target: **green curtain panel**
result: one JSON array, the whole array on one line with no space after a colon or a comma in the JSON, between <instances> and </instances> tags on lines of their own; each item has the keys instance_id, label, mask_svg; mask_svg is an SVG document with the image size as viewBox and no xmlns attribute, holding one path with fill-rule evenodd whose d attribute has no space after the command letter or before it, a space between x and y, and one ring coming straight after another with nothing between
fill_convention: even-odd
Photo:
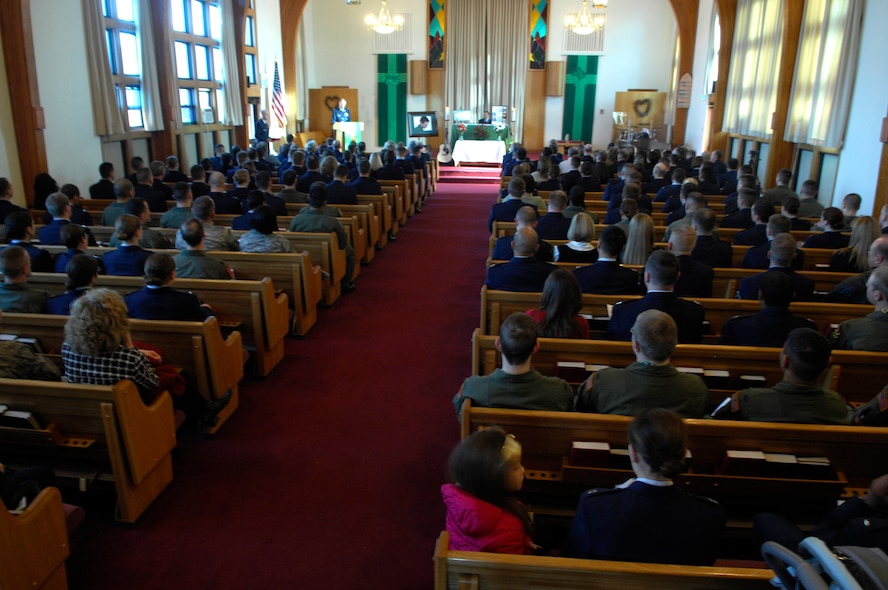
<instances>
[{"instance_id":1,"label":"green curtain panel","mask_svg":"<svg viewBox=\"0 0 888 590\"><path fill-rule=\"evenodd\" d=\"M406 107L407 91L407 54L381 54L377 56L378 62L377 70L378 74L377 86L378 108L377 116L378 124L378 145L382 145L386 140L406 141L406 121L407 111Z\"/></svg>"},{"instance_id":2,"label":"green curtain panel","mask_svg":"<svg viewBox=\"0 0 888 590\"><path fill-rule=\"evenodd\" d=\"M595 97L597 81L598 56L582 56L570 55L567 60L564 97L565 95L562 131L562 137L569 134L571 139L587 141L591 141L593 129L595 109Z\"/></svg>"}]
</instances>

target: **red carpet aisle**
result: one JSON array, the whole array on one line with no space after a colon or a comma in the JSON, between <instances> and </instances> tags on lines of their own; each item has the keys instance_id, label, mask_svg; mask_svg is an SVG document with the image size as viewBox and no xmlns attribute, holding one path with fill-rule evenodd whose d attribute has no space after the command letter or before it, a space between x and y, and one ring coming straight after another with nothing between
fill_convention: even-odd
<instances>
[{"instance_id":1,"label":"red carpet aisle","mask_svg":"<svg viewBox=\"0 0 888 590\"><path fill-rule=\"evenodd\" d=\"M304 340L288 339L287 357L266 382L248 381L243 384L240 409L213 441L195 437L182 441L174 457L174 483L130 531L111 524L109 512L94 514L73 541L73 557L68 561L72 589L206 589L293 588L320 589L431 588L433 541L443 527L444 513L438 488L446 476L446 457L458 438L458 426L449 400L471 368L471 331L479 322L479 297L487 246L486 217L494 189L492 185L441 184L431 203L412 220L360 276L356 293L344 296L333 308L322 310L317 325Z\"/></svg>"}]
</instances>

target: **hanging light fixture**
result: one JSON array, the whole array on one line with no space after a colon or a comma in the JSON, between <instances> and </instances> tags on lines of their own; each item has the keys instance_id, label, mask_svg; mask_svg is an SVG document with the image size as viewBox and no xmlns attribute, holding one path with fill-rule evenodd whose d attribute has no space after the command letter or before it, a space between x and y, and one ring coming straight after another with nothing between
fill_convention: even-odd
<instances>
[{"instance_id":1,"label":"hanging light fixture","mask_svg":"<svg viewBox=\"0 0 888 590\"><path fill-rule=\"evenodd\" d=\"M369 15L365 18L365 22L368 28L380 34L389 34L401 29L404 23L403 17L399 15L392 17L387 8L386 4L386 0L382 0L381 7L377 15Z\"/></svg>"},{"instance_id":2,"label":"hanging light fixture","mask_svg":"<svg viewBox=\"0 0 888 590\"><path fill-rule=\"evenodd\" d=\"M605 18L604 14L590 14L588 11L587 0L583 0L581 11L572 17L568 15L565 20L565 28L579 35L587 35L601 29L605 23ZM593 0L592 5L593 9L603 9L607 8L607 0Z\"/></svg>"}]
</instances>

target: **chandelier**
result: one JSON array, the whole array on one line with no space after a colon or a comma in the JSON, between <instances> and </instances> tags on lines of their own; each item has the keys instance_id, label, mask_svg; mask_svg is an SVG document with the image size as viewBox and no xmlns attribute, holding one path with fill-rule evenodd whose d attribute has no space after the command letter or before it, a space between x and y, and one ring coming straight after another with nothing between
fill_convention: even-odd
<instances>
[{"instance_id":1,"label":"chandelier","mask_svg":"<svg viewBox=\"0 0 888 590\"><path fill-rule=\"evenodd\" d=\"M386 4L386 0L382 0L381 7L377 15L369 15L364 19L368 29L372 30L380 34L389 34L401 29L404 23L403 17L399 15L392 17L387 8Z\"/></svg>"},{"instance_id":2,"label":"chandelier","mask_svg":"<svg viewBox=\"0 0 888 590\"><path fill-rule=\"evenodd\" d=\"M601 29L605 23L605 15L600 13L594 14L589 14L587 6L587 0L583 0L581 12L572 17L568 15L565 20L565 28L579 35L587 35ZM594 9L605 9L607 6L607 0L593 0L592 5Z\"/></svg>"}]
</instances>

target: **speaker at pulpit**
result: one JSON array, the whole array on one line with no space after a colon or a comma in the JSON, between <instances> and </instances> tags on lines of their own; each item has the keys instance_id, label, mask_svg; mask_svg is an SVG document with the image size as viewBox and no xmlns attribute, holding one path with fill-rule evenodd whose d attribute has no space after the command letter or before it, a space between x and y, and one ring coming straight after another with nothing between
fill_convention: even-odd
<instances>
[{"instance_id":1,"label":"speaker at pulpit","mask_svg":"<svg viewBox=\"0 0 888 590\"><path fill-rule=\"evenodd\" d=\"M358 143L362 141L362 133L364 126L364 122L351 121L353 122L338 122L333 124L333 128L336 134L336 138L340 143L344 149L352 142Z\"/></svg>"}]
</instances>

